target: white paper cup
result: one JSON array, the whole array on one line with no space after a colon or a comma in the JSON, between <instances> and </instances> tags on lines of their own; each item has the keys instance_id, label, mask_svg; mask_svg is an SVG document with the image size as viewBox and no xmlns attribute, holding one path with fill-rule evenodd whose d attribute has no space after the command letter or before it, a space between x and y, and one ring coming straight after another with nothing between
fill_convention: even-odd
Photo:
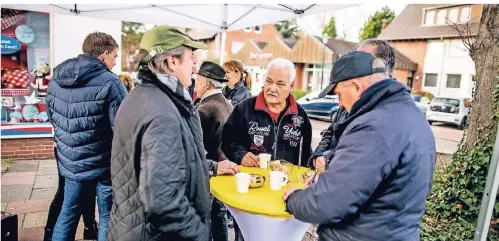
<instances>
[{"instance_id":1,"label":"white paper cup","mask_svg":"<svg viewBox=\"0 0 499 241\"><path fill-rule=\"evenodd\" d=\"M262 153L260 154L259 155L259 167L263 169L267 169L271 159L271 155L270 154Z\"/></svg>"},{"instance_id":2,"label":"white paper cup","mask_svg":"<svg viewBox=\"0 0 499 241\"><path fill-rule=\"evenodd\" d=\"M270 174L270 184L271 190L281 190L281 188L287 184L287 178L284 172L278 171L271 171Z\"/></svg>"},{"instance_id":3,"label":"white paper cup","mask_svg":"<svg viewBox=\"0 0 499 241\"><path fill-rule=\"evenodd\" d=\"M235 176L236 182L236 186L237 192L242 193L247 193L249 188L250 180L250 174L246 173L237 173Z\"/></svg>"}]
</instances>

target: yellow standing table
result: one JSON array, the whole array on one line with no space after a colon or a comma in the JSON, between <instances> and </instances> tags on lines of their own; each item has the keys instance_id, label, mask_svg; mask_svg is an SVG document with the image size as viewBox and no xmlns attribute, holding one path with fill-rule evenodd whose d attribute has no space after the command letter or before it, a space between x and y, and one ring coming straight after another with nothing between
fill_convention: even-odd
<instances>
[{"instance_id":1,"label":"yellow standing table","mask_svg":"<svg viewBox=\"0 0 499 241\"><path fill-rule=\"evenodd\" d=\"M288 171L291 182L280 190L276 191L270 189L269 174L270 170L257 168L244 167L240 166L240 172L263 175L266 180L263 186L259 188L250 188L248 193L241 194L236 191L235 176L218 176L210 179L210 190L213 196L225 204L236 220L246 241L300 241L310 225L294 219L292 215L285 211L285 204L282 197L287 187L292 186L303 188L304 186L302 175L310 169L295 166Z\"/></svg>"}]
</instances>

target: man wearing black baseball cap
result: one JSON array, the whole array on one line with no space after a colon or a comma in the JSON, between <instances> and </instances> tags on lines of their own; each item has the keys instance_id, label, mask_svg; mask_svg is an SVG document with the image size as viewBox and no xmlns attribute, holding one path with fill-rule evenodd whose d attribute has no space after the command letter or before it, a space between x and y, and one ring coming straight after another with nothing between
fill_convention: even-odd
<instances>
[{"instance_id":1,"label":"man wearing black baseball cap","mask_svg":"<svg viewBox=\"0 0 499 241\"><path fill-rule=\"evenodd\" d=\"M310 158L308 165L320 173L320 172L324 171L326 164L326 160L335 153L328 150L334 149L338 142L337 136L334 136L333 124L342 122L347 119L348 113L343 106L334 113L331 125L327 129L322 132L322 138ZM381 60L385 65L388 74L391 78L395 63L395 50L387 41L376 39L367 39L361 43L357 50L358 51L362 51L370 53ZM340 55L341 58L344 55ZM328 94L332 94L332 92Z\"/></svg>"},{"instance_id":2,"label":"man wearing black baseball cap","mask_svg":"<svg viewBox=\"0 0 499 241\"><path fill-rule=\"evenodd\" d=\"M332 91L340 97L340 104L349 112L349 116L345 121L334 126L334 134L340 138L327 168L318 180L307 188L302 190L291 188L285 191L283 198L286 202L287 210L301 221L320 224L318 231L320 240L419 240L419 228L425 209L425 202L431 187L436 154L433 134L425 119L414 104L406 86L390 78L386 72L384 62L368 53L357 51L343 56L334 66L332 81L325 92Z\"/></svg>"}]
</instances>

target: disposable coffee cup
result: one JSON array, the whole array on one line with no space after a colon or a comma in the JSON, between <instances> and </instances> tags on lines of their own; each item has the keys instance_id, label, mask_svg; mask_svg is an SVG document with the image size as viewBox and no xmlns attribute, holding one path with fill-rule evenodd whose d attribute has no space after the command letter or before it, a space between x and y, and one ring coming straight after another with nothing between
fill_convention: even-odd
<instances>
[{"instance_id":1,"label":"disposable coffee cup","mask_svg":"<svg viewBox=\"0 0 499 241\"><path fill-rule=\"evenodd\" d=\"M281 190L282 187L286 185L288 181L287 177L284 172L278 171L271 171L270 174L270 184L271 190Z\"/></svg>"},{"instance_id":2,"label":"disposable coffee cup","mask_svg":"<svg viewBox=\"0 0 499 241\"><path fill-rule=\"evenodd\" d=\"M236 186L237 192L242 193L247 193L249 188L250 180L250 174L246 173L237 173L235 176L236 182Z\"/></svg>"},{"instance_id":3,"label":"disposable coffee cup","mask_svg":"<svg viewBox=\"0 0 499 241\"><path fill-rule=\"evenodd\" d=\"M271 159L271 155L270 154L262 153L260 154L259 155L259 167L263 169L267 169Z\"/></svg>"}]
</instances>

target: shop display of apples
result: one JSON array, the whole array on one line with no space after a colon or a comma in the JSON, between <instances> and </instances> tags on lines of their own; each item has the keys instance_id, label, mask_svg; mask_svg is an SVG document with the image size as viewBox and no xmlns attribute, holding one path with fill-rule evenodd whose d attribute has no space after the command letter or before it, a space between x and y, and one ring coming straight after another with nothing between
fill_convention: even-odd
<instances>
[{"instance_id":1,"label":"shop display of apples","mask_svg":"<svg viewBox=\"0 0 499 241\"><path fill-rule=\"evenodd\" d=\"M22 67L21 68L17 67L17 68L4 69L2 72L1 81L4 88L27 88L29 87L28 78L28 72L26 68Z\"/></svg>"}]
</instances>

